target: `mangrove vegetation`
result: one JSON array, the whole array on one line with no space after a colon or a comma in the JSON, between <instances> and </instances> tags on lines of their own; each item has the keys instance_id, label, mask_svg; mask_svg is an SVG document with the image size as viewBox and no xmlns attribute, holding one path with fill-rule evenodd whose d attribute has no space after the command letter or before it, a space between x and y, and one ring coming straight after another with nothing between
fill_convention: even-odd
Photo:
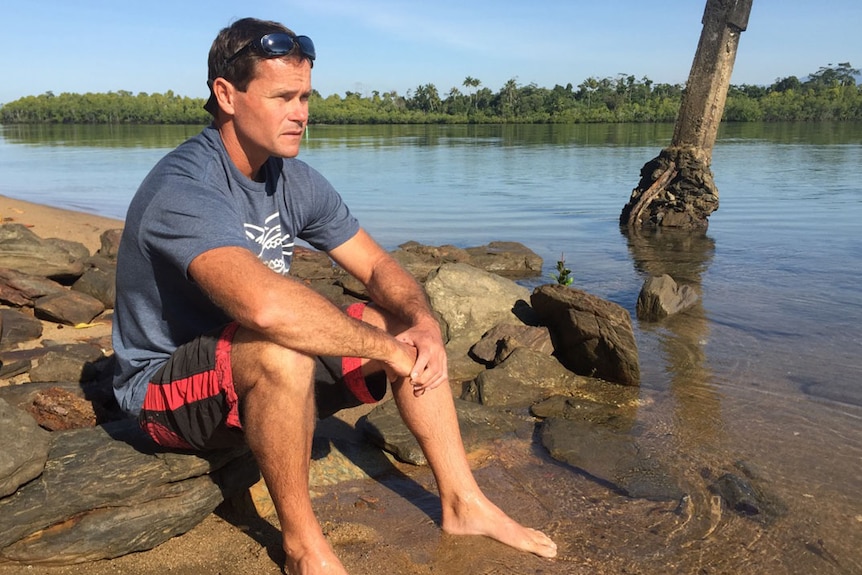
<instances>
[{"instance_id":1,"label":"mangrove vegetation","mask_svg":"<svg viewBox=\"0 0 862 575\"><path fill-rule=\"evenodd\" d=\"M684 88L681 84L656 83L646 77L618 73L616 77L588 78L576 86L571 83L545 88L533 83L522 85L513 77L496 92L469 75L461 85L442 93L431 83L418 86L402 95L394 91L362 93L348 91L343 96L335 94L324 97L315 90L310 99L311 124L542 123L586 123L675 122ZM207 124L211 118L203 109L205 99L180 96L170 91L163 94L133 93L123 90L109 93L48 93L21 98L0 107L0 123L7 124ZM730 85L723 120L733 122L772 121L825 121L862 120L862 86L856 83L860 72L847 62L823 67L801 79L795 76L778 79L769 86Z\"/></svg>"}]
</instances>

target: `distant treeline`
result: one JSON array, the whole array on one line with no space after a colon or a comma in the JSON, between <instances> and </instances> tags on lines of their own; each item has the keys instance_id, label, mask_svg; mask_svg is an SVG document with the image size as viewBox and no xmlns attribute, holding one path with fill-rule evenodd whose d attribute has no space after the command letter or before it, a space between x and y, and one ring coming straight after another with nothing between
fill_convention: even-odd
<instances>
[{"instance_id":1,"label":"distant treeline","mask_svg":"<svg viewBox=\"0 0 862 575\"><path fill-rule=\"evenodd\" d=\"M675 122L684 89L684 85L656 83L646 77L639 79L632 75L620 74L616 77L588 78L578 85L557 85L550 89L531 84L521 85L513 78L495 93L474 77L467 77L461 87L454 87L442 96L434 84L423 84L401 95L394 91L363 94L356 92L324 97L315 91L310 100L311 123L326 124L515 123L588 123ZM779 79L770 86L733 85L729 88L724 121L795 121L862 120L862 87L855 81L860 72L848 63L825 66L801 80L795 76ZM19 99L0 107L0 123L206 124L211 118L203 109L204 99L178 96L171 91L153 94L119 91L106 93L48 93Z\"/></svg>"}]
</instances>

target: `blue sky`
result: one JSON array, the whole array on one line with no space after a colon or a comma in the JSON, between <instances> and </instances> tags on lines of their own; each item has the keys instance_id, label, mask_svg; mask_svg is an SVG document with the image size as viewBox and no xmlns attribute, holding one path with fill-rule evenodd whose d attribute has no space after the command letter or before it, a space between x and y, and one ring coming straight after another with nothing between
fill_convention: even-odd
<instances>
[{"instance_id":1,"label":"blue sky","mask_svg":"<svg viewBox=\"0 0 862 575\"><path fill-rule=\"evenodd\" d=\"M550 88L557 84L577 84L589 77L615 77L621 73L646 76L655 82L685 83L701 30L700 20L706 0L537 0L516 2L509 0L302 0L134 0L4 0L0 41L0 103L46 92L173 92L192 97L206 97L206 55L217 30L246 15L281 21L296 32L313 37L318 53L312 83L323 94L397 90L401 95L421 84L434 83L442 95L471 75L496 92L509 79ZM770 84L778 77L803 76L826 65L849 61L856 68L862 67L861 0L754 0L748 30L743 33L731 83Z\"/></svg>"}]
</instances>

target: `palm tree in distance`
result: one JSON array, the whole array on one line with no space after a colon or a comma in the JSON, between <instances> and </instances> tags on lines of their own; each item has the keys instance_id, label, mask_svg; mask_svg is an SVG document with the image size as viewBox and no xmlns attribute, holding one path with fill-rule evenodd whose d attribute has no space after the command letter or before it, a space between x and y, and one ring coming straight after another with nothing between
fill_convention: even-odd
<instances>
[{"instance_id":1,"label":"palm tree in distance","mask_svg":"<svg viewBox=\"0 0 862 575\"><path fill-rule=\"evenodd\" d=\"M477 107L477 101L475 97L476 90L481 86L481 81L471 76L467 76L464 81L462 85L467 88L471 89L471 99L473 100L474 108L475 110Z\"/></svg>"}]
</instances>

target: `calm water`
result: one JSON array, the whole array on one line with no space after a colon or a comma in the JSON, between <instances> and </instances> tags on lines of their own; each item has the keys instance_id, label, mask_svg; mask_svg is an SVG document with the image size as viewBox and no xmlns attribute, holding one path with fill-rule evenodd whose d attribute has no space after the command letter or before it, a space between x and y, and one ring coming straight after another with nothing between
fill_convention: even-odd
<instances>
[{"instance_id":1,"label":"calm water","mask_svg":"<svg viewBox=\"0 0 862 575\"><path fill-rule=\"evenodd\" d=\"M542 255L548 274L562 253L574 273L575 285L634 311L638 290L648 274L666 273L697 288L703 299L692 311L658 325L636 325L646 404L639 416L653 433L652 440L687 474L741 460L753 463L766 483L791 509L781 526L788 535L774 544L777 553L797 548L800 541L819 540L822 548L802 546L800 571L862 573L862 358L862 125L724 125L713 155L713 169L722 200L705 236L629 238L621 234L616 222L643 165L670 141L672 126L312 127L301 157L328 176L372 234L389 249L409 240L467 247L495 240L518 240ZM0 127L0 194L121 218L138 182L167 150L199 130L195 127L66 127L36 128Z\"/></svg>"}]
</instances>

